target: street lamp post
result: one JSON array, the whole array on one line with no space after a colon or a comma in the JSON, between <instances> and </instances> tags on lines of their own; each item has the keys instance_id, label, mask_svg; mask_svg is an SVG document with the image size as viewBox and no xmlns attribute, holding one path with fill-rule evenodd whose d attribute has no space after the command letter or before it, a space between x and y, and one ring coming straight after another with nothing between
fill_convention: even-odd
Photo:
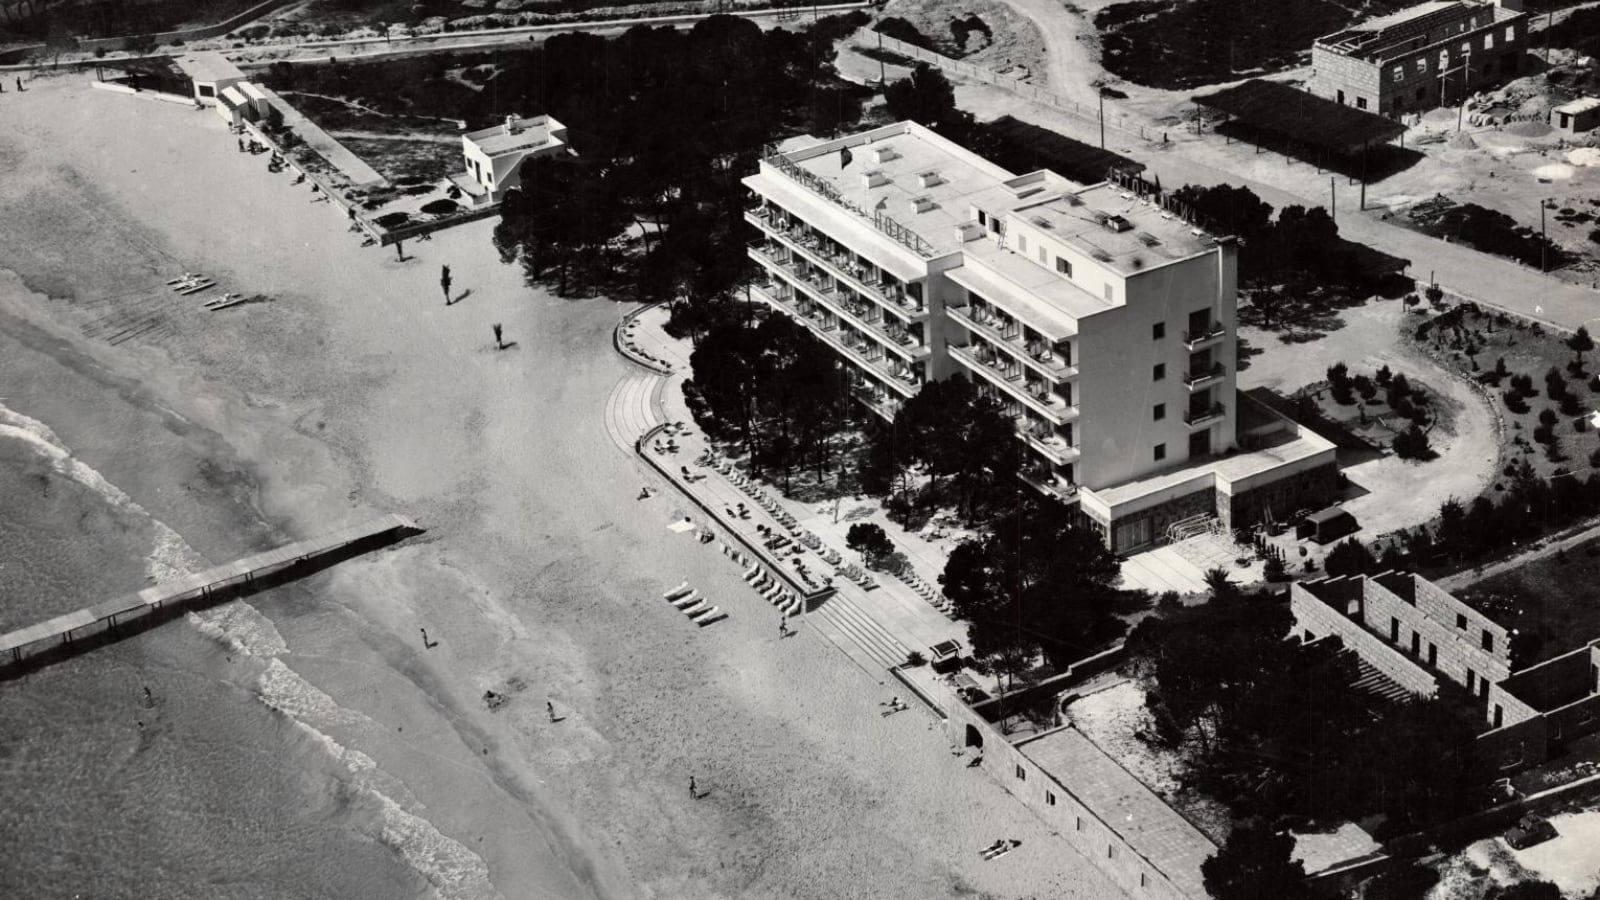
<instances>
[{"instance_id":1,"label":"street lamp post","mask_svg":"<svg viewBox=\"0 0 1600 900\"><path fill-rule=\"evenodd\" d=\"M1105 148L1105 131L1104 108L1104 94L1102 88L1097 88L1097 95L1099 103L1099 120L1100 146L1103 151Z\"/></svg>"}]
</instances>

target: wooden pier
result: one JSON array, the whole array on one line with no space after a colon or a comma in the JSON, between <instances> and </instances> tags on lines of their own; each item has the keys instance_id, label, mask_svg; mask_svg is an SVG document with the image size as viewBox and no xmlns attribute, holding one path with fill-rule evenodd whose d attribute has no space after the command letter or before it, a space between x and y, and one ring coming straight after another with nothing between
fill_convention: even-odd
<instances>
[{"instance_id":1,"label":"wooden pier","mask_svg":"<svg viewBox=\"0 0 1600 900\"><path fill-rule=\"evenodd\" d=\"M74 638L107 629L176 605L209 600L216 591L252 584L256 578L362 542L401 538L424 530L408 517L390 514L365 523L247 557L89 607L68 613L0 636L0 664L22 662L25 656L50 647L73 643Z\"/></svg>"}]
</instances>

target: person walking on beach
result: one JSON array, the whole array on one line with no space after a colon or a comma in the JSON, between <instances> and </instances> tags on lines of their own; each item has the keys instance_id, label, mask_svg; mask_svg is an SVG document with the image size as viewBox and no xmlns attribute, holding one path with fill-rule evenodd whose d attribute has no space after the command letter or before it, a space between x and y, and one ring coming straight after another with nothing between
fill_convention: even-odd
<instances>
[{"instance_id":1,"label":"person walking on beach","mask_svg":"<svg viewBox=\"0 0 1600 900\"><path fill-rule=\"evenodd\" d=\"M444 295L445 305L451 305L450 293L450 289L452 282L449 265L442 266L442 272L440 282Z\"/></svg>"},{"instance_id":2,"label":"person walking on beach","mask_svg":"<svg viewBox=\"0 0 1600 900\"><path fill-rule=\"evenodd\" d=\"M695 777L692 774L689 779L689 791L691 799L698 799L698 794L697 785Z\"/></svg>"},{"instance_id":3,"label":"person walking on beach","mask_svg":"<svg viewBox=\"0 0 1600 900\"><path fill-rule=\"evenodd\" d=\"M785 638L790 635L790 631L785 620L780 620L779 627L779 631L780 639Z\"/></svg>"},{"instance_id":4,"label":"person walking on beach","mask_svg":"<svg viewBox=\"0 0 1600 900\"><path fill-rule=\"evenodd\" d=\"M497 350L498 349L504 349L504 345L502 337L502 326L499 322L492 325Z\"/></svg>"},{"instance_id":5,"label":"person walking on beach","mask_svg":"<svg viewBox=\"0 0 1600 900\"><path fill-rule=\"evenodd\" d=\"M556 720L556 715L552 702L547 699L547 711L550 722L554 723Z\"/></svg>"}]
</instances>

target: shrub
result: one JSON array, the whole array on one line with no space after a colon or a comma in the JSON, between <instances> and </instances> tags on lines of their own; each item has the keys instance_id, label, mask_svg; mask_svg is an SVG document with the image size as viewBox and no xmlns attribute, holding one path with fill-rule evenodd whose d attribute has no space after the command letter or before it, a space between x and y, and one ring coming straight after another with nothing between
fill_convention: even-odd
<instances>
[{"instance_id":1,"label":"shrub","mask_svg":"<svg viewBox=\"0 0 1600 900\"><path fill-rule=\"evenodd\" d=\"M907 667L918 667L926 664L926 657L922 652L915 650L911 650L907 655L904 665Z\"/></svg>"},{"instance_id":2,"label":"shrub","mask_svg":"<svg viewBox=\"0 0 1600 900\"><path fill-rule=\"evenodd\" d=\"M1371 378L1363 374L1355 376L1352 380L1352 384L1356 391L1365 400L1371 400L1376 394L1378 389Z\"/></svg>"},{"instance_id":3,"label":"shrub","mask_svg":"<svg viewBox=\"0 0 1600 900\"><path fill-rule=\"evenodd\" d=\"M1553 438L1553 430L1552 426L1546 425L1540 425L1534 429L1534 440L1539 443L1549 443Z\"/></svg>"},{"instance_id":4,"label":"shrub","mask_svg":"<svg viewBox=\"0 0 1600 900\"><path fill-rule=\"evenodd\" d=\"M1443 298L1443 291L1437 284L1430 285L1425 289L1424 294L1431 303L1437 304Z\"/></svg>"},{"instance_id":5,"label":"shrub","mask_svg":"<svg viewBox=\"0 0 1600 900\"><path fill-rule=\"evenodd\" d=\"M1554 462L1560 462L1567 458L1562 451L1559 440L1554 434L1551 434L1548 442L1545 446L1545 453L1547 460Z\"/></svg>"},{"instance_id":6,"label":"shrub","mask_svg":"<svg viewBox=\"0 0 1600 900\"><path fill-rule=\"evenodd\" d=\"M1596 449L1595 451L1592 451L1589 457L1589 464L1590 468L1600 468L1600 449Z\"/></svg>"},{"instance_id":7,"label":"shrub","mask_svg":"<svg viewBox=\"0 0 1600 900\"><path fill-rule=\"evenodd\" d=\"M1545 375L1545 393L1551 399L1559 399L1566 391L1566 381L1557 368L1552 366Z\"/></svg>"},{"instance_id":8,"label":"shrub","mask_svg":"<svg viewBox=\"0 0 1600 900\"><path fill-rule=\"evenodd\" d=\"M1554 426L1559 420L1555 411L1547 407L1541 410L1538 416L1538 420L1542 426Z\"/></svg>"},{"instance_id":9,"label":"shrub","mask_svg":"<svg viewBox=\"0 0 1600 900\"><path fill-rule=\"evenodd\" d=\"M1276 555L1266 561L1263 572L1265 580L1272 583L1278 583L1287 579L1287 567L1285 561Z\"/></svg>"},{"instance_id":10,"label":"shrub","mask_svg":"<svg viewBox=\"0 0 1600 900\"><path fill-rule=\"evenodd\" d=\"M1341 361L1328 368L1326 372L1334 400L1341 405L1350 405L1355 402L1352 390L1352 382L1349 376L1347 366Z\"/></svg>"},{"instance_id":11,"label":"shrub","mask_svg":"<svg viewBox=\"0 0 1600 900\"><path fill-rule=\"evenodd\" d=\"M1388 366L1384 364L1375 374L1374 379L1377 384L1381 386L1387 386L1392 378L1392 372Z\"/></svg>"},{"instance_id":12,"label":"shrub","mask_svg":"<svg viewBox=\"0 0 1600 900\"><path fill-rule=\"evenodd\" d=\"M1526 374L1518 374L1511 376L1510 383L1513 389L1519 394L1524 397L1529 397L1534 396L1536 392L1533 387L1531 376Z\"/></svg>"},{"instance_id":13,"label":"shrub","mask_svg":"<svg viewBox=\"0 0 1600 900\"><path fill-rule=\"evenodd\" d=\"M1407 429L1395 437L1393 445L1396 455L1403 459L1425 460L1433 458L1435 455L1431 448L1427 434L1414 422Z\"/></svg>"},{"instance_id":14,"label":"shrub","mask_svg":"<svg viewBox=\"0 0 1600 900\"><path fill-rule=\"evenodd\" d=\"M1578 416L1583 412L1583 408L1575 394L1569 392L1564 394L1560 399L1559 406L1560 411L1563 415L1571 417Z\"/></svg>"}]
</instances>

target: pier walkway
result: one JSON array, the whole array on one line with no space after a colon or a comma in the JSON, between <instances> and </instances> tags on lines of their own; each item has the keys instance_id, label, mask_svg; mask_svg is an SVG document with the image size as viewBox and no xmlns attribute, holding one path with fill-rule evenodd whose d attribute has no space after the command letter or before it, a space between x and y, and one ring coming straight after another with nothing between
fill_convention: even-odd
<instances>
[{"instance_id":1,"label":"pier walkway","mask_svg":"<svg viewBox=\"0 0 1600 900\"><path fill-rule=\"evenodd\" d=\"M423 531L414 521L403 516L391 514L355 526L246 557L181 578L0 635L0 663L20 663L26 655L49 646L68 643L101 626L114 630L119 624L178 603L207 600L218 590L250 584L255 578L361 542L388 537L396 540L409 534Z\"/></svg>"}]
</instances>

